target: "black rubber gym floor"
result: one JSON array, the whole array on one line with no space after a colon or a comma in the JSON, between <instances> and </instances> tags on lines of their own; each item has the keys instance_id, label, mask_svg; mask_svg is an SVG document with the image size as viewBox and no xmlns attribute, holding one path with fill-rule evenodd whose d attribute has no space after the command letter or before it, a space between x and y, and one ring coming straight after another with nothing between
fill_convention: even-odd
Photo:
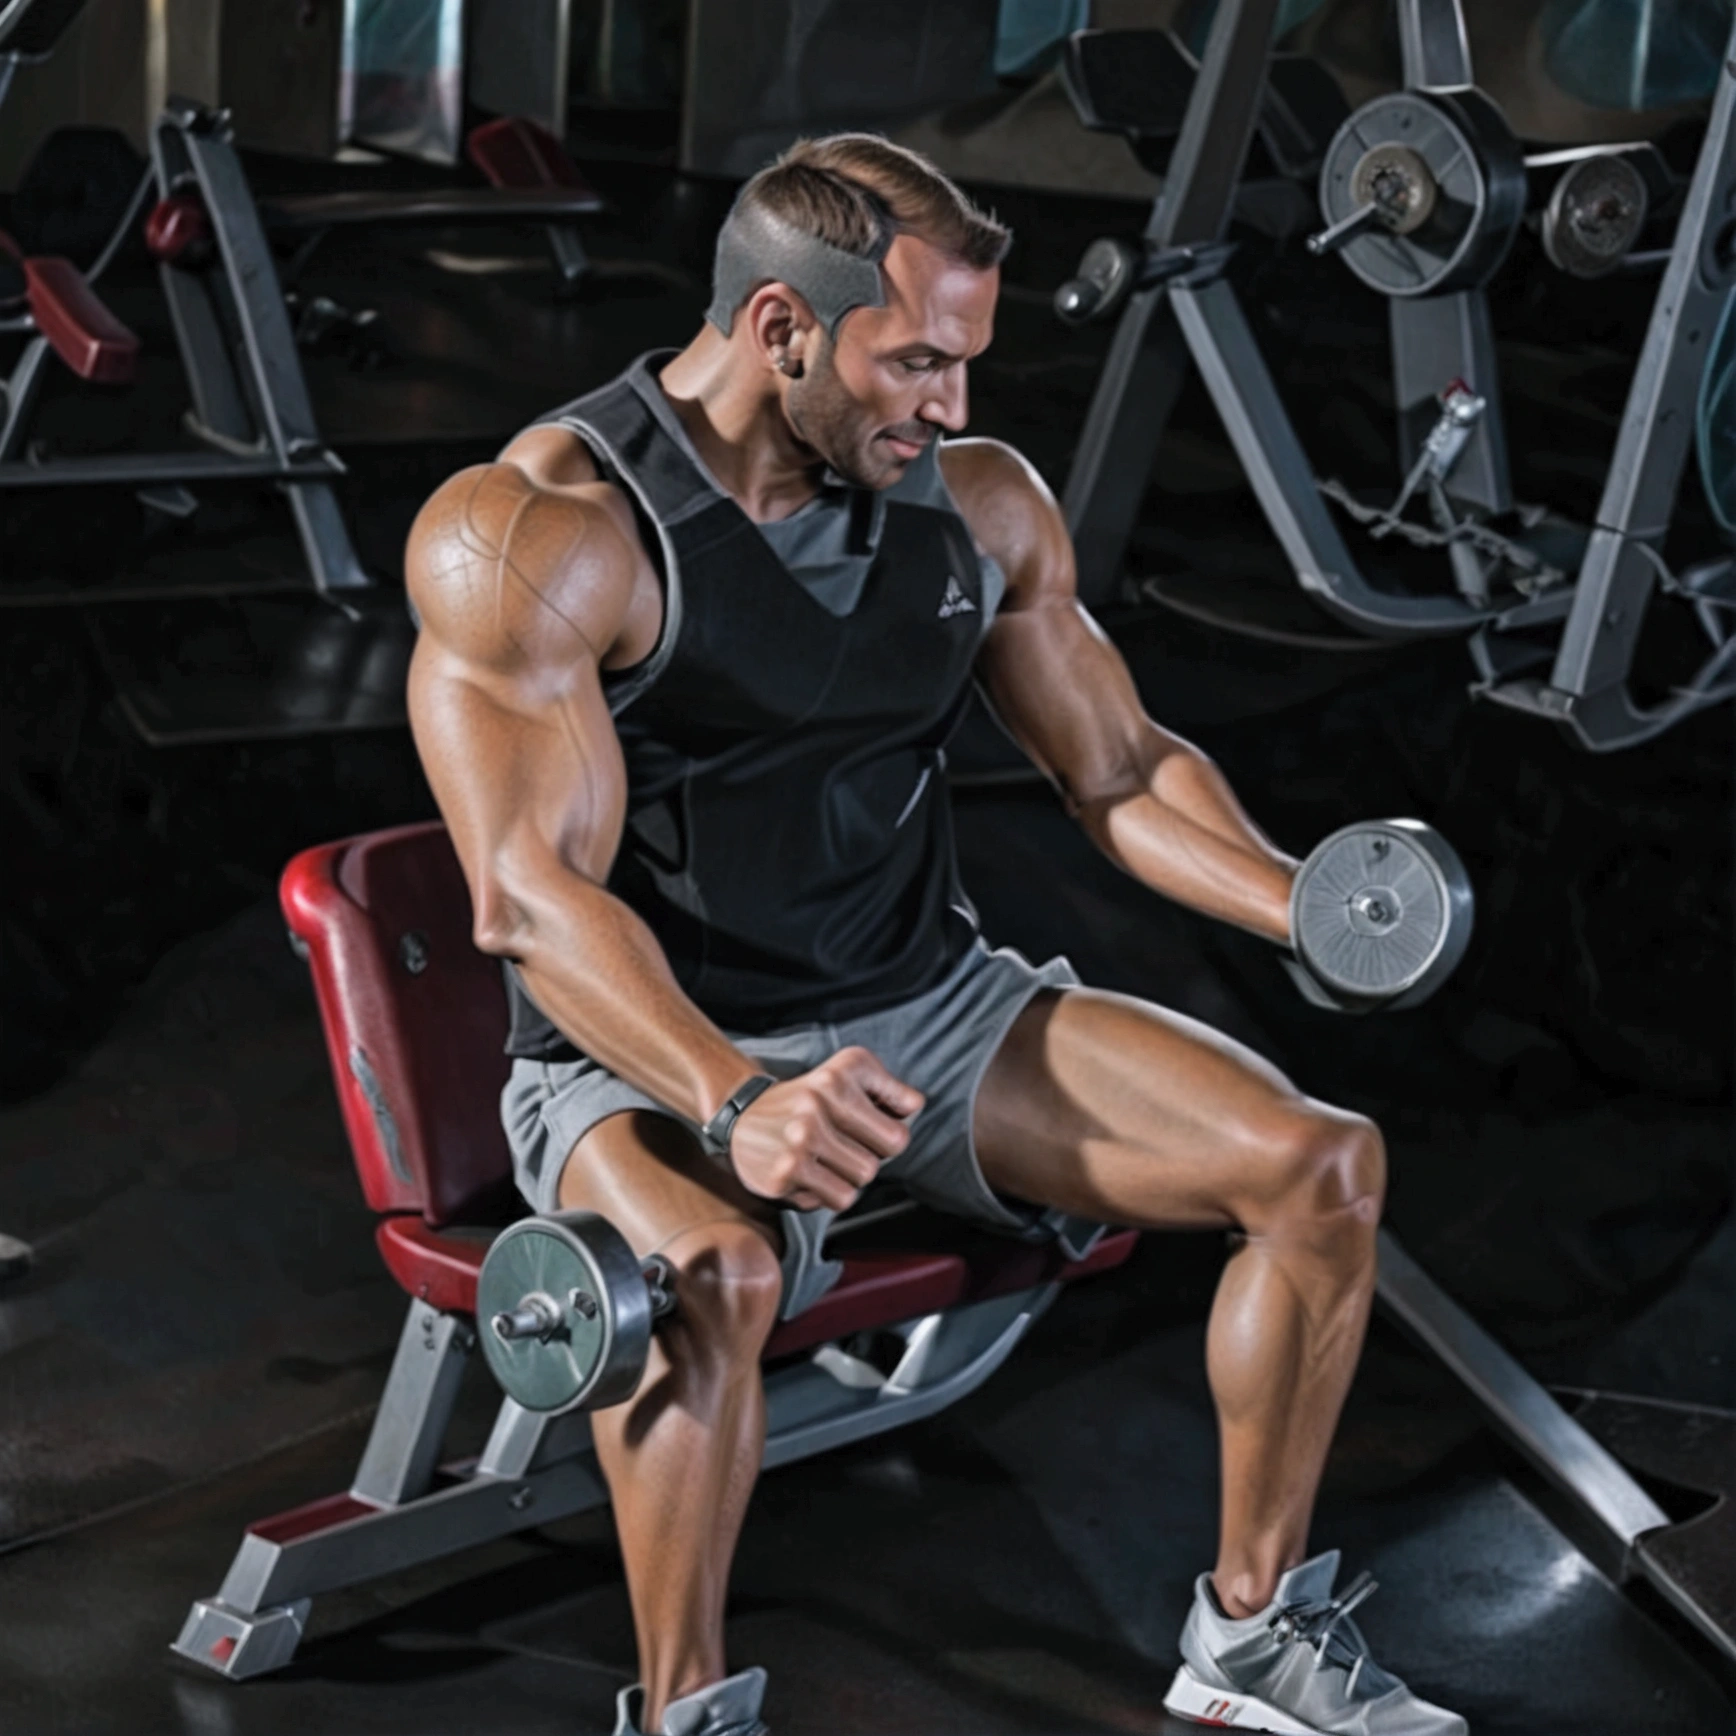
<instances>
[{"instance_id":1,"label":"black rubber gym floor","mask_svg":"<svg viewBox=\"0 0 1736 1736\"><path fill-rule=\"evenodd\" d=\"M237 1686L202 1676L167 1654L191 1598L214 1592L247 1521L346 1487L402 1316L343 1145L309 990L268 895L275 868L299 844L429 811L402 731L235 748L142 749L128 733L74 611L13 612L3 641L9 1046L0 1123L0 1226L38 1243L34 1275L0 1293L0 1731L255 1736L271 1732L605 1732L633 1655L607 1515L571 1522L317 1603L303 1651L283 1675ZM1713 713L1645 752L1590 761L1536 726L1468 705L1459 646L1349 652L1272 571L1208 409L1190 396L1166 448L1141 545L1146 569L1208 582L1162 613L1104 610L1154 713L1207 745L1273 835L1292 849L1363 815L1427 811L1467 857L1482 901L1479 936L1456 982L1416 1015L1347 1023L1299 1006L1264 948L1151 901L1094 854L1043 786L1003 781L1016 764L980 719L958 753L961 858L991 934L1037 955L1066 950L1089 981L1162 999L1251 1041L1314 1092L1376 1113L1394 1148L1393 1223L1414 1254L1548 1379L1736 1408L1729 1191L1730 724ZM777 1736L1156 1730L1192 1577L1210 1563L1216 1470L1200 1356L1220 1240L1150 1236L1127 1269L1070 1291L987 1388L925 1426L769 1475L756 1493L733 1586L733 1656L768 1666ZM1562 1527L1571 1524L1419 1350L1378 1326L1336 1447L1315 1535L1384 1582L1364 1622L1382 1658L1486 1732L1685 1735L1736 1729L1730 1675L1666 1609L1615 1587ZM316 263L322 292L378 306L395 355L371 369L335 352L309 362L321 416L355 471L348 499L364 552L387 569L428 478L485 453L520 421L692 326L708 191L621 171L616 251L651 270L590 305L552 307L528 242L483 273L344 241ZM1016 440L1058 481L1107 334L1056 334L1045 296L1106 213L1078 202L1001 200L1030 242L977 385L978 427ZM1621 332L1538 307L1503 353L1527 487L1587 488L1604 399L1621 385ZM1262 279L1261 318L1291 336L1285 381L1336 458L1379 439L1378 325L1350 298L1287 300ZM83 582L100 578L127 525L75 537ZM1209 624L1215 612L1320 642L1255 641ZM465 1401L473 1437L493 1407L480 1377ZM46 516L24 542L59 547Z\"/></svg>"}]
</instances>

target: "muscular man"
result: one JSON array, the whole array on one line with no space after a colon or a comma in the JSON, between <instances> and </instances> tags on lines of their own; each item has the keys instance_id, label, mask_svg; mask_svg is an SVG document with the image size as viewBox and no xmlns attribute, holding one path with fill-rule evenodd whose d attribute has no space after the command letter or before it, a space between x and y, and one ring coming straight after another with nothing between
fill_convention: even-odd
<instances>
[{"instance_id":1,"label":"muscular man","mask_svg":"<svg viewBox=\"0 0 1736 1736\"><path fill-rule=\"evenodd\" d=\"M1221 1545L1199 1582L1168 1707L1185 1717L1277 1731L1452 1736L1466 1727L1378 1669L1348 1613L1367 1585L1334 1598L1335 1552L1306 1559L1311 1507L1369 1314L1384 1177L1382 1140L1369 1122L1305 1097L1269 1064L1216 1032L1151 1004L1080 987L1064 959L1040 967L985 945L954 868L943 749L974 680L1098 846L1151 889L1284 944L1295 863L1258 832L1208 758L1146 717L1123 661L1076 601L1073 551L1053 498L1025 460L998 441L954 438L967 424L967 364L989 344L1007 233L921 158L863 134L800 144L746 186L721 234L709 320L683 351L652 354L440 489L410 539L409 583L422 628L410 678L414 734L473 892L477 945L510 962L514 1068L502 1103L522 1187L535 1208L592 1208L674 1265L678 1298L636 1397L593 1418L625 1554L643 1681L621 1697L619 1735L757 1736L764 1672L728 1672L723 1619L728 1568L764 1443L759 1354L773 1323L824 1288L818 1230L879 1174L963 1218L1030 1235L1059 1218L1239 1231L1209 1319L1207 1363L1222 1439Z\"/></svg>"}]
</instances>

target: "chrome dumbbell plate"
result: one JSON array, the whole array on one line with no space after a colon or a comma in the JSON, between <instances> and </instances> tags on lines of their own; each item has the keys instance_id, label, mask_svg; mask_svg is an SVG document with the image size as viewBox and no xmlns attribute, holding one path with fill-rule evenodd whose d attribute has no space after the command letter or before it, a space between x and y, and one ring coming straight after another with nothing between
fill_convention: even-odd
<instances>
[{"instance_id":1,"label":"chrome dumbbell plate","mask_svg":"<svg viewBox=\"0 0 1736 1736\"><path fill-rule=\"evenodd\" d=\"M1371 1006L1413 1004L1435 990L1458 963L1468 943L1473 917L1473 897L1469 879L1455 852L1432 828L1413 819L1362 823L1344 828L1327 839L1308 856L1291 890L1292 944L1305 967L1330 993L1352 1003Z\"/></svg>"}]
</instances>

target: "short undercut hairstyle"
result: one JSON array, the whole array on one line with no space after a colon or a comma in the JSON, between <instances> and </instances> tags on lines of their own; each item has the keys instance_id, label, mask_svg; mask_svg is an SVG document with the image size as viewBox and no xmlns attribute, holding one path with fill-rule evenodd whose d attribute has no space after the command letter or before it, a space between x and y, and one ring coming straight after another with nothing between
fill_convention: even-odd
<instances>
[{"instance_id":1,"label":"short undercut hairstyle","mask_svg":"<svg viewBox=\"0 0 1736 1736\"><path fill-rule=\"evenodd\" d=\"M800 141L745 183L720 234L712 305L707 316L727 334L737 309L763 282L786 281L811 301L831 336L852 306L883 304L863 286L879 282L879 264L895 234L910 233L973 269L987 270L1001 263L1012 240L1009 228L974 204L953 181L920 154L873 134L854 132ZM815 294L797 276L813 275Z\"/></svg>"}]
</instances>

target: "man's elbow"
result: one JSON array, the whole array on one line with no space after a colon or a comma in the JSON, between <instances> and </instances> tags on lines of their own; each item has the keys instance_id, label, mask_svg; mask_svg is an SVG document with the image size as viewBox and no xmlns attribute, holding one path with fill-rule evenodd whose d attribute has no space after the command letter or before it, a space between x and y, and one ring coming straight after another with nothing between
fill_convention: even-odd
<instances>
[{"instance_id":1,"label":"man's elbow","mask_svg":"<svg viewBox=\"0 0 1736 1736\"><path fill-rule=\"evenodd\" d=\"M494 957L518 959L522 957L530 925L522 909L503 893L481 896L476 902L472 930L473 943L480 952Z\"/></svg>"},{"instance_id":2,"label":"man's elbow","mask_svg":"<svg viewBox=\"0 0 1736 1736\"><path fill-rule=\"evenodd\" d=\"M512 849L496 855L474 882L472 938L479 951L535 968L542 954L570 949L575 924L595 919L591 899L598 889L596 882L537 849L527 857Z\"/></svg>"},{"instance_id":3,"label":"man's elbow","mask_svg":"<svg viewBox=\"0 0 1736 1736\"><path fill-rule=\"evenodd\" d=\"M535 947L538 929L534 913L535 902L513 862L500 856L489 864L474 885L472 937L477 949L487 955L523 961Z\"/></svg>"},{"instance_id":4,"label":"man's elbow","mask_svg":"<svg viewBox=\"0 0 1736 1736\"><path fill-rule=\"evenodd\" d=\"M1110 850L1116 816L1129 801L1145 793L1135 787L1095 793L1082 799L1069 799L1067 805L1077 823L1099 849Z\"/></svg>"},{"instance_id":5,"label":"man's elbow","mask_svg":"<svg viewBox=\"0 0 1736 1736\"><path fill-rule=\"evenodd\" d=\"M1121 750L1095 768L1089 780L1074 784L1062 779L1061 789L1069 811L1096 845L1114 854L1113 842L1119 819L1127 810L1161 799L1166 769L1175 758L1192 755L1203 759L1188 744L1154 731L1123 743Z\"/></svg>"}]
</instances>

